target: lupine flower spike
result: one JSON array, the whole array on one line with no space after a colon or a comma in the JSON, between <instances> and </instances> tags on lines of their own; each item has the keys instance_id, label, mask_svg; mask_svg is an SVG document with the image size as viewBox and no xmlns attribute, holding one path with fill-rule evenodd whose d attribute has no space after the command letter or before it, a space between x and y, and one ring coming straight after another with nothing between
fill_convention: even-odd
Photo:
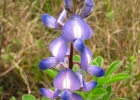
<instances>
[{"instance_id":1,"label":"lupine flower spike","mask_svg":"<svg viewBox=\"0 0 140 100\"><path fill-rule=\"evenodd\" d=\"M52 53L52 57L49 57L40 61L39 66L40 70L46 70L50 68L54 67L57 65L62 66L60 71L55 78L54 77L53 83L55 90L55 91L50 90L52 89L42 88L40 89L40 93L47 98L51 98L53 100L56 98L60 98L63 100L83 100L82 96L81 96L74 91L83 91L85 92L90 91L96 87L98 83L95 81L89 82L85 82L84 78L82 74L84 71L88 73L97 77L101 77L105 74L104 70L100 67L98 66L90 65L90 62L92 58L92 53L90 49L85 45L84 41L91 38L93 32L91 28L86 22L84 19L88 17L92 11L94 6L94 3L90 0L64 0L64 7L63 11L59 14L57 18L55 18L48 14L43 14L42 17L42 21L45 26L50 28L57 29L62 31L62 35L55 39L50 45L50 52ZM79 67L82 69L76 72L72 70L74 62L73 59L73 54L74 49L78 51L80 55L81 60L79 63ZM68 58L66 62L65 59Z\"/></svg>"}]
</instances>

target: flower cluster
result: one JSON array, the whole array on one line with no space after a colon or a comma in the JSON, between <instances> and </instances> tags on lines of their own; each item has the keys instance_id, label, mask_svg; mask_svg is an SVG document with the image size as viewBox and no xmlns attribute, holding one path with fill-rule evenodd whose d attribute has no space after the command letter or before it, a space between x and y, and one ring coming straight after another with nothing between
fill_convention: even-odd
<instances>
[{"instance_id":1,"label":"flower cluster","mask_svg":"<svg viewBox=\"0 0 140 100\"><path fill-rule=\"evenodd\" d=\"M83 100L83 99L80 95L75 93L74 91L79 91L77 90L84 91L89 91L96 87L97 83L96 81L89 82L85 82L82 73L85 71L90 74L98 77L102 77L103 76L105 72L102 68L98 66L90 65L90 62L92 58L92 53L90 49L85 45L84 41L90 38L91 38L93 32L91 28L86 22L84 19L89 16L94 6L92 0L64 0L64 9L56 19L48 14L43 14L42 17L42 21L44 25L50 28L61 30L62 30L62 36L60 36L53 41L50 45L50 50L52 54L52 56L40 61L39 66L40 70L46 70L53 67L58 66L62 68L61 70L54 79L53 84L55 88L55 92L49 89L43 88L40 89L40 93L44 96L53 100L56 98L60 98L63 100ZM80 62L74 62L73 59L74 48L79 52L80 56ZM81 69L76 72L75 73L72 69L75 63L78 64L78 65ZM65 59L68 58L68 60Z\"/></svg>"}]
</instances>

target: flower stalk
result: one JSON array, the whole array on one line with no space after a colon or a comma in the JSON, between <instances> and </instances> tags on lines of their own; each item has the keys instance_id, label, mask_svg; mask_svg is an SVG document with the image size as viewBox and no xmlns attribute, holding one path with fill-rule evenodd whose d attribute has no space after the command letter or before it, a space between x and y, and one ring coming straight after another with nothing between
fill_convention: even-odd
<instances>
[{"instance_id":1,"label":"flower stalk","mask_svg":"<svg viewBox=\"0 0 140 100\"><path fill-rule=\"evenodd\" d=\"M97 82L93 80L93 81L89 82L85 82L83 76L83 71L87 72L88 74L93 75L97 77L101 77L104 76L105 72L104 71L101 67L97 66L90 65L90 64L92 57L92 53L90 49L85 45L84 41L92 37L93 32L91 28L86 22L84 19L89 16L93 8L93 4L92 0L64 0L64 9L56 19L48 14L43 14L42 17L42 21L45 26L55 29L62 30L62 35L55 39L50 45L50 50L52 54L52 56L40 61L39 66L40 70L46 70L55 66L60 66L60 68L62 68L53 81L53 84L55 88L55 92L49 89L43 88L40 89L40 93L47 98L52 98L52 100L56 98L61 97L62 100L83 100L82 96L78 95L80 94L75 93L75 91L81 91L81 90L85 92L89 91L93 89L97 86ZM80 61L78 62L73 61L74 49L78 51L80 54ZM78 69L75 73L73 70L73 64L78 64L78 66L82 69ZM69 19L67 19L67 15L69 15ZM70 47L66 44L69 44L70 42ZM66 60L67 56L68 58L67 62ZM80 8L77 7L79 4ZM80 10L79 14L77 11L79 11ZM68 66L66 65L69 64Z\"/></svg>"},{"instance_id":2,"label":"flower stalk","mask_svg":"<svg viewBox=\"0 0 140 100\"><path fill-rule=\"evenodd\" d=\"M69 68L72 69L73 67L73 43L70 43L70 50L69 63Z\"/></svg>"}]
</instances>

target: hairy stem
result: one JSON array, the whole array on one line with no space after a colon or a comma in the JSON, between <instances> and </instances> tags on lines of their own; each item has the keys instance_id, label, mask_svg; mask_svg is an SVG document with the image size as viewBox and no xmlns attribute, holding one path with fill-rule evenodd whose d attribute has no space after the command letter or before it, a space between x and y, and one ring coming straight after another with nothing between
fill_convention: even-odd
<instances>
[{"instance_id":1,"label":"hairy stem","mask_svg":"<svg viewBox=\"0 0 140 100\"><path fill-rule=\"evenodd\" d=\"M71 43L70 46L70 51L69 64L69 68L72 69L73 65L73 43Z\"/></svg>"}]
</instances>

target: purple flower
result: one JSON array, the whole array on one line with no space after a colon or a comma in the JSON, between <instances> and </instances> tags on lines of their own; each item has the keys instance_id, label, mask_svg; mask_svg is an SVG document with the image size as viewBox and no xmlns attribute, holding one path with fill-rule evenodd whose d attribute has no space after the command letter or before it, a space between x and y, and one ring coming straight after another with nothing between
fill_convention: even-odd
<instances>
[{"instance_id":1,"label":"purple flower","mask_svg":"<svg viewBox=\"0 0 140 100\"><path fill-rule=\"evenodd\" d=\"M92 30L86 22L78 15L72 15L70 19L66 22L62 30L62 36L66 41L70 42L74 42L77 38L81 38L82 40L86 40L90 38L92 35Z\"/></svg>"},{"instance_id":2,"label":"purple flower","mask_svg":"<svg viewBox=\"0 0 140 100\"><path fill-rule=\"evenodd\" d=\"M63 10L57 18L55 23L58 24L63 27L64 25L64 21L66 17L66 10L64 8Z\"/></svg>"},{"instance_id":3,"label":"purple flower","mask_svg":"<svg viewBox=\"0 0 140 100\"><path fill-rule=\"evenodd\" d=\"M67 42L62 38L64 37L59 36L61 37L59 37L53 41L50 45L50 50L53 56L57 58L60 62L63 62L66 54L67 52Z\"/></svg>"},{"instance_id":4,"label":"purple flower","mask_svg":"<svg viewBox=\"0 0 140 100\"><path fill-rule=\"evenodd\" d=\"M86 70L89 74L99 77L100 77L104 76L105 72L104 71L101 67L90 65L89 65Z\"/></svg>"},{"instance_id":5,"label":"purple flower","mask_svg":"<svg viewBox=\"0 0 140 100\"><path fill-rule=\"evenodd\" d=\"M93 9L94 5L92 1L93 0L85 0L84 4L81 10L80 16L83 18L85 18L90 14Z\"/></svg>"},{"instance_id":6,"label":"purple flower","mask_svg":"<svg viewBox=\"0 0 140 100\"><path fill-rule=\"evenodd\" d=\"M76 74L75 75L74 71L68 68L61 70L58 74L54 80L53 84L54 82L54 87L64 91L62 92L61 96L62 100L83 100L81 96L73 92L75 90L79 90L80 88L80 80Z\"/></svg>"},{"instance_id":7,"label":"purple flower","mask_svg":"<svg viewBox=\"0 0 140 100\"><path fill-rule=\"evenodd\" d=\"M81 54L84 53L85 49L85 45L83 40L79 38L77 38L74 42L74 46L76 50L80 52Z\"/></svg>"},{"instance_id":8,"label":"purple flower","mask_svg":"<svg viewBox=\"0 0 140 100\"><path fill-rule=\"evenodd\" d=\"M73 7L72 0L64 0L64 4L65 8L66 9L68 13L72 13L73 11Z\"/></svg>"},{"instance_id":9,"label":"purple flower","mask_svg":"<svg viewBox=\"0 0 140 100\"><path fill-rule=\"evenodd\" d=\"M64 62L64 59L67 52L67 44L65 40L64 41L63 37L59 36L61 37L59 37L53 41L50 45L50 50L53 56L54 57L50 57L40 61L39 66L40 69L45 70L52 67L56 65L60 62Z\"/></svg>"},{"instance_id":10,"label":"purple flower","mask_svg":"<svg viewBox=\"0 0 140 100\"><path fill-rule=\"evenodd\" d=\"M80 95L73 92L67 91L69 90L65 90L62 92L61 99L64 100L83 100L83 99Z\"/></svg>"},{"instance_id":11,"label":"purple flower","mask_svg":"<svg viewBox=\"0 0 140 100\"><path fill-rule=\"evenodd\" d=\"M62 30L62 36L59 37L54 40L50 45L50 51L52 54L52 56L40 61L39 66L40 70L45 70L51 68L55 66L59 66L57 67L62 68L58 73L56 77L54 78L53 83L55 90L55 91L49 90L51 89L42 88L40 89L40 93L47 98L51 98L53 100L57 98L64 100L83 100L83 99L80 95L75 93L74 91L82 90L86 92L91 90L95 88L97 86L97 82L96 81L86 82L85 81L83 77L82 72L85 71L88 73L97 77L103 77L105 73L103 69L97 66L89 65L91 61L92 57L92 53L90 49L85 45L84 41L92 37L93 32L91 28L86 22L84 19L85 18L89 16L92 10L94 5L92 1L93 0L80 0L76 1L72 0L64 0L64 8L63 10L56 19L48 14L43 14L42 17L42 21L44 25L50 28ZM74 62L73 59L74 47L80 54L80 62ZM76 63L80 66L82 70L81 71L77 71L76 73L72 70L74 63ZM70 41L70 49L68 46ZM80 12L79 13L76 11L80 10ZM66 17L70 17L69 19Z\"/></svg>"},{"instance_id":12,"label":"purple flower","mask_svg":"<svg viewBox=\"0 0 140 100\"><path fill-rule=\"evenodd\" d=\"M81 58L81 64L82 70L85 70L88 66L92 58L92 53L90 49L86 47L83 40L79 38L74 41L74 46L76 49L76 50L80 52Z\"/></svg>"},{"instance_id":13,"label":"purple flower","mask_svg":"<svg viewBox=\"0 0 140 100\"><path fill-rule=\"evenodd\" d=\"M68 68L64 69L62 69L55 78L53 84L54 82L54 87L55 87L61 90L67 89L72 91L77 90L79 90L80 86L80 81L78 77L73 71L74 70L72 70Z\"/></svg>"},{"instance_id":14,"label":"purple flower","mask_svg":"<svg viewBox=\"0 0 140 100\"><path fill-rule=\"evenodd\" d=\"M85 48L84 52L81 54L81 66L84 71L88 66L92 58L92 53L90 49L86 47Z\"/></svg>"},{"instance_id":15,"label":"purple flower","mask_svg":"<svg viewBox=\"0 0 140 100\"><path fill-rule=\"evenodd\" d=\"M39 66L39 67L41 70L45 70L50 68L58 64L60 62L54 57L50 57L45 59L44 59L40 61Z\"/></svg>"},{"instance_id":16,"label":"purple flower","mask_svg":"<svg viewBox=\"0 0 140 100\"><path fill-rule=\"evenodd\" d=\"M48 14L43 14L42 17L42 21L44 25L50 28L61 29L62 29L62 28L64 24L64 20L66 17L66 11L64 8L63 10L57 18L58 19L56 19Z\"/></svg>"},{"instance_id":17,"label":"purple flower","mask_svg":"<svg viewBox=\"0 0 140 100\"><path fill-rule=\"evenodd\" d=\"M78 76L80 80L81 86L81 87L85 92L89 91L93 89L97 86L97 82L95 81L91 82L87 82L85 83L82 73L79 71L76 72L76 73Z\"/></svg>"},{"instance_id":18,"label":"purple flower","mask_svg":"<svg viewBox=\"0 0 140 100\"><path fill-rule=\"evenodd\" d=\"M73 92L75 90L79 90L80 88L80 80L78 76L73 72L74 71L68 68L64 69L62 69L58 74L54 80L54 86L56 89L56 91L54 92L49 89L42 88L40 89L40 93L44 96L48 98L56 98L59 94L61 89L63 91L61 95L62 100L83 100L83 98L79 95Z\"/></svg>"},{"instance_id":19,"label":"purple flower","mask_svg":"<svg viewBox=\"0 0 140 100\"><path fill-rule=\"evenodd\" d=\"M55 89L55 92L52 91L52 90L44 88L41 88L40 91L41 94L47 98L52 98L52 100L54 100L54 98L58 97L59 93L60 95L60 90L59 89Z\"/></svg>"}]
</instances>

